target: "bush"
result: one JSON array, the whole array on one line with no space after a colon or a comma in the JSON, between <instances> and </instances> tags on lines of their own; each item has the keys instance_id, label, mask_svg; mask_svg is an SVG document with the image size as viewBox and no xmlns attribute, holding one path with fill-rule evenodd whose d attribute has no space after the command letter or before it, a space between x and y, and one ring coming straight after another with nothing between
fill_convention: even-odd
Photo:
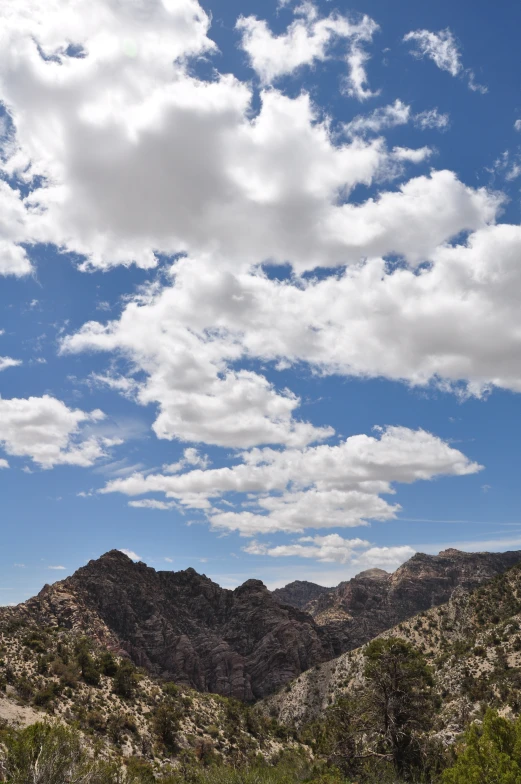
<instances>
[{"instance_id":1,"label":"bush","mask_svg":"<svg viewBox=\"0 0 521 784\"><path fill-rule=\"evenodd\" d=\"M153 718L153 729L156 736L169 752L173 752L177 750L177 734L179 730L181 716L181 712L173 705L167 704L163 704L155 710Z\"/></svg>"},{"instance_id":2,"label":"bush","mask_svg":"<svg viewBox=\"0 0 521 784\"><path fill-rule=\"evenodd\" d=\"M102 674L109 677L113 677L117 673L118 665L113 655L109 652L104 652L100 658L99 662L99 666Z\"/></svg>"},{"instance_id":3,"label":"bush","mask_svg":"<svg viewBox=\"0 0 521 784\"><path fill-rule=\"evenodd\" d=\"M91 759L82 747L79 733L59 725L54 726L38 723L20 731L10 730L2 739L5 750L4 775L9 784L63 784L116 784L119 778L115 768L102 762Z\"/></svg>"},{"instance_id":4,"label":"bush","mask_svg":"<svg viewBox=\"0 0 521 784\"><path fill-rule=\"evenodd\" d=\"M121 662L114 677L114 685L113 689L116 694L125 698L129 699L133 697L137 686L138 681L136 671L134 665L128 660L124 659Z\"/></svg>"},{"instance_id":5,"label":"bush","mask_svg":"<svg viewBox=\"0 0 521 784\"><path fill-rule=\"evenodd\" d=\"M498 712L488 709L481 725L473 724L466 733L464 740L457 752L456 760L453 766L445 771L442 777L443 784L521 784L521 719L514 722L499 716Z\"/></svg>"}]
</instances>

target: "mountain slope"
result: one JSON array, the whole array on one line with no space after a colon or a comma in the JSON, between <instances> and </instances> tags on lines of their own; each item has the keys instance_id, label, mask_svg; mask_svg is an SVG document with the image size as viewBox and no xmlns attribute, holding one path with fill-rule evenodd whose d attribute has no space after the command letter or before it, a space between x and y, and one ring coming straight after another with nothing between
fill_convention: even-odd
<instances>
[{"instance_id":1,"label":"mountain slope","mask_svg":"<svg viewBox=\"0 0 521 784\"><path fill-rule=\"evenodd\" d=\"M276 598L282 597L286 603L292 604L292 597L296 595L299 607L312 615L317 624L328 631L337 654L357 648L381 633L420 612L448 601L456 588L470 591L521 561L521 551L501 553L466 553L453 549L447 549L436 556L418 553L391 574L379 569L370 569L332 589L315 592L310 583L305 583L305 592L296 590L295 583L273 592ZM307 602L303 601L305 595L310 597Z\"/></svg>"},{"instance_id":2,"label":"mountain slope","mask_svg":"<svg viewBox=\"0 0 521 784\"><path fill-rule=\"evenodd\" d=\"M25 606L0 610L0 777L2 781L2 730L4 725L27 726L42 721L78 727L83 739L92 752L101 751L102 758L118 760L137 758L157 773L184 754L190 759L221 759L235 764L256 753L268 761L289 745L296 747L271 720L259 720L249 707L219 695L202 693L151 677L133 667L126 657L113 656L103 647L95 644L75 631L56 626L43 628L31 619Z\"/></svg>"},{"instance_id":3,"label":"mountain slope","mask_svg":"<svg viewBox=\"0 0 521 784\"><path fill-rule=\"evenodd\" d=\"M469 593L459 587L447 603L424 612L384 632L381 636L404 638L425 654L433 669L437 689L443 704L439 720L440 733L453 737L464 728L468 720L479 716L483 706L497 707L508 713L521 713L521 564L517 564L508 571ZM355 692L363 682L364 651L362 647L316 667L300 676L277 694L264 701L261 708L284 724L301 726L315 719L342 695Z\"/></svg>"},{"instance_id":4,"label":"mountain slope","mask_svg":"<svg viewBox=\"0 0 521 784\"><path fill-rule=\"evenodd\" d=\"M123 553L114 550L87 564L66 580L44 588L39 595L22 606L22 613L42 625L62 626L84 632L100 643L127 653L138 666L144 667L151 673L203 691L210 691L248 701L268 694L306 669L333 656L334 651L329 642L327 631L318 627L309 615L293 607L280 605L260 581L251 579L233 591L224 589L193 569L177 572L158 572L142 563L135 563Z\"/></svg>"}]
</instances>

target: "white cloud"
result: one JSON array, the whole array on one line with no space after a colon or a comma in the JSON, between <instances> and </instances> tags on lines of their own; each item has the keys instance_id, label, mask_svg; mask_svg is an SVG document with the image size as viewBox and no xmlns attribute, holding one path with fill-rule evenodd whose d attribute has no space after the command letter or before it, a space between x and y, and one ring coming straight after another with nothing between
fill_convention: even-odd
<instances>
[{"instance_id":1,"label":"white cloud","mask_svg":"<svg viewBox=\"0 0 521 784\"><path fill-rule=\"evenodd\" d=\"M416 550L409 546L387 546L383 547L372 547L356 556L353 560L353 564L364 569L373 568L381 568L387 571L392 571L409 559L415 554Z\"/></svg>"},{"instance_id":2,"label":"white cloud","mask_svg":"<svg viewBox=\"0 0 521 784\"><path fill-rule=\"evenodd\" d=\"M470 461L460 452L429 433L397 427L389 427L373 436L360 435L350 437L336 446L323 445L297 450L254 449L242 454L242 462L230 467L203 470L197 469L180 475L140 474L110 482L102 492L119 492L131 496L161 493L187 507L204 510L214 529L236 530L245 535L278 531L298 532L308 528L352 527L366 524L367 519L387 520L394 518L401 507L387 503L381 496L394 492L393 482L409 483L419 480L428 480L443 475L462 476L480 471L480 466ZM233 511L223 511L210 502L225 496L234 501ZM246 496L245 500L237 500L237 495Z\"/></svg>"},{"instance_id":3,"label":"white cloud","mask_svg":"<svg viewBox=\"0 0 521 784\"><path fill-rule=\"evenodd\" d=\"M59 570L59 571L67 569L66 568L66 567L62 565L51 565L47 567L50 570Z\"/></svg>"},{"instance_id":4,"label":"white cloud","mask_svg":"<svg viewBox=\"0 0 521 784\"><path fill-rule=\"evenodd\" d=\"M435 33L424 29L410 32L403 37L404 42L413 42L416 46L411 53L420 58L427 57L433 61L437 67L449 73L453 76L460 74L462 67L460 50L452 32L448 28Z\"/></svg>"},{"instance_id":5,"label":"white cloud","mask_svg":"<svg viewBox=\"0 0 521 784\"><path fill-rule=\"evenodd\" d=\"M521 119L517 119L514 124L514 129L517 131L521 131Z\"/></svg>"},{"instance_id":6,"label":"white cloud","mask_svg":"<svg viewBox=\"0 0 521 784\"><path fill-rule=\"evenodd\" d=\"M423 148L413 149L401 147L393 147L392 153L395 158L400 161L406 161L414 163L420 163L426 160L433 154L433 150L425 145Z\"/></svg>"},{"instance_id":7,"label":"white cloud","mask_svg":"<svg viewBox=\"0 0 521 784\"><path fill-rule=\"evenodd\" d=\"M378 95L380 91L372 91L368 85L368 79L365 65L369 58L367 52L358 45L354 45L346 58L349 71L345 81L345 92L350 96L362 101Z\"/></svg>"},{"instance_id":8,"label":"white cloud","mask_svg":"<svg viewBox=\"0 0 521 784\"><path fill-rule=\"evenodd\" d=\"M9 107L16 132L16 149L4 165L5 173L29 180L38 176L41 182L26 198L3 182L1 194L10 208L0 211L13 218L0 225L0 235L21 254L21 243L48 242L87 257L87 265L102 267L134 263L147 269L157 263L155 253L202 252L219 253L231 263L250 264L269 258L281 260L301 255L301 263L317 264L316 252L304 262L309 239L329 256L322 222L324 208L335 211L339 192L346 193L359 182L369 184L386 157L382 144L334 145L327 125L305 94L292 99L275 90L263 91L260 113L252 113L252 87L226 74L206 82L190 75L186 59L216 49L207 35L209 19L194 0L170 4L159 2L142 8L142 1L115 8L110 0L79 1L73 21L66 0L54 0L44 8L35 0L21 0L14 11L0 10L0 72L4 101ZM358 42L350 55L349 90L367 95L360 42L370 38L375 24L365 17L356 25L346 22ZM82 49L83 57L73 56L69 47L71 39ZM76 22L85 14L90 20L82 26Z\"/></svg>"},{"instance_id":9,"label":"white cloud","mask_svg":"<svg viewBox=\"0 0 521 784\"><path fill-rule=\"evenodd\" d=\"M0 469L7 469L10 467L8 461L4 459L0 459Z\"/></svg>"},{"instance_id":10,"label":"white cloud","mask_svg":"<svg viewBox=\"0 0 521 784\"><path fill-rule=\"evenodd\" d=\"M19 366L22 364L21 360L17 360L9 357L0 357L0 372L6 369Z\"/></svg>"},{"instance_id":11,"label":"white cloud","mask_svg":"<svg viewBox=\"0 0 521 784\"><path fill-rule=\"evenodd\" d=\"M43 468L51 468L57 465L66 465L89 466L105 454L104 447L110 445L107 439L102 439L92 436L82 437L82 428L89 423L96 423L105 416L98 410L88 413L78 409L70 409L61 401L47 395L42 397L32 397L25 399L0 399L0 443L8 454L14 456L29 457Z\"/></svg>"},{"instance_id":12,"label":"white cloud","mask_svg":"<svg viewBox=\"0 0 521 784\"><path fill-rule=\"evenodd\" d=\"M470 90L484 94L488 93L488 87L477 82L476 81L475 73L471 70L469 68L466 72L468 76L468 86Z\"/></svg>"},{"instance_id":13,"label":"white cloud","mask_svg":"<svg viewBox=\"0 0 521 784\"><path fill-rule=\"evenodd\" d=\"M336 533L324 536L302 537L295 543L287 545L271 546L254 541L242 548L244 552L255 555L268 555L272 557L298 557L316 560L320 562L329 562L346 563L351 560L356 549L369 546L369 542L359 539L345 539Z\"/></svg>"},{"instance_id":14,"label":"white cloud","mask_svg":"<svg viewBox=\"0 0 521 784\"><path fill-rule=\"evenodd\" d=\"M438 109L436 108L430 110L426 110L415 115L414 118L414 124L422 130L431 129L435 129L444 130L448 128L450 120L448 113L440 113Z\"/></svg>"},{"instance_id":15,"label":"white cloud","mask_svg":"<svg viewBox=\"0 0 521 784\"><path fill-rule=\"evenodd\" d=\"M131 550L126 548L119 548L119 551L126 555L131 559L134 561L142 561L141 557Z\"/></svg>"},{"instance_id":16,"label":"white cloud","mask_svg":"<svg viewBox=\"0 0 521 784\"><path fill-rule=\"evenodd\" d=\"M442 70L447 71L453 77L465 75L468 79L468 86L470 90L484 94L488 92L488 88L476 82L475 72L471 69L464 69L461 60L461 53L457 42L452 32L448 28L435 33L424 29L410 32L404 36L403 42L414 42L417 46L410 53L419 58L428 57Z\"/></svg>"},{"instance_id":17,"label":"white cloud","mask_svg":"<svg viewBox=\"0 0 521 784\"><path fill-rule=\"evenodd\" d=\"M379 26L366 15L357 22L350 21L347 17L334 13L319 19L317 9L308 1L295 8L296 18L282 35L274 35L264 20L260 20L253 16L241 17L238 21L236 27L242 34L242 47L248 56L252 67L264 84L270 84L282 76L291 74L304 66L311 66L317 61L322 62L332 56L331 49L336 42L343 40L350 42L350 51L347 56L350 72L348 79L355 85L354 92L357 98L366 80L365 71L363 78L355 71L362 68L362 64L366 56L360 48L361 42L370 42ZM354 65L353 57L357 58L358 65Z\"/></svg>"},{"instance_id":18,"label":"white cloud","mask_svg":"<svg viewBox=\"0 0 521 784\"><path fill-rule=\"evenodd\" d=\"M250 555L264 555L276 558L296 557L314 560L323 563L336 563L347 564L361 569L376 568L381 568L392 571L414 555L415 549L409 546L397 546L371 547L369 542L361 539L345 539L336 533L323 536L301 537L293 544L273 546L253 540L242 550Z\"/></svg>"},{"instance_id":19,"label":"white cloud","mask_svg":"<svg viewBox=\"0 0 521 784\"><path fill-rule=\"evenodd\" d=\"M353 136L369 133L380 134L383 130L408 123L411 116L411 108L398 99L392 104L381 107L379 107L366 115L359 115L354 118L348 123L344 125L344 130L348 135Z\"/></svg>"},{"instance_id":20,"label":"white cloud","mask_svg":"<svg viewBox=\"0 0 521 784\"><path fill-rule=\"evenodd\" d=\"M191 447L184 450L182 459L175 463L166 465L163 466L163 470L167 473L178 473L185 468L189 466L195 466L204 469L208 468L211 462L208 455L201 455L199 451L195 448Z\"/></svg>"},{"instance_id":21,"label":"white cloud","mask_svg":"<svg viewBox=\"0 0 521 784\"><path fill-rule=\"evenodd\" d=\"M178 506L176 502L166 502L154 499L141 499L136 501L129 501L128 506L135 508L141 508L158 510L165 511L170 510Z\"/></svg>"}]
</instances>

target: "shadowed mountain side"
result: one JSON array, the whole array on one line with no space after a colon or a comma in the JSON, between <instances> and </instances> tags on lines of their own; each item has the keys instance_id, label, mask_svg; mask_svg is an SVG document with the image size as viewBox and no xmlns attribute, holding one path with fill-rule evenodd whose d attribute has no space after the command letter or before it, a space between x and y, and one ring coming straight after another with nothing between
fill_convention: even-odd
<instances>
[{"instance_id":1,"label":"shadowed mountain side","mask_svg":"<svg viewBox=\"0 0 521 784\"><path fill-rule=\"evenodd\" d=\"M334 654L327 631L318 627L309 615L293 607L279 604L259 580L249 580L233 591L222 588L205 576L190 568L185 571L156 571L142 563L135 563L121 552L113 550L84 566L68 579L44 588L39 595L21 606L21 612L46 625L57 625L80 630L115 650L126 651L135 663L152 673L203 691L210 691L249 701L268 694L313 665L330 659Z\"/></svg>"}]
</instances>

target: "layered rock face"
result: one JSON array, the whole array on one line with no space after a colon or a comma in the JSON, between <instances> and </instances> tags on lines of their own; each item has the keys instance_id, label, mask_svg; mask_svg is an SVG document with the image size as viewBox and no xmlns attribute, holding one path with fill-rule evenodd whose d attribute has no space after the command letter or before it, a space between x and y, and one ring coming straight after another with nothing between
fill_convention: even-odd
<instances>
[{"instance_id":1,"label":"layered rock face","mask_svg":"<svg viewBox=\"0 0 521 784\"><path fill-rule=\"evenodd\" d=\"M334 652L325 629L318 627L310 616L296 608L278 603L260 580L249 580L234 591L225 589L191 569L177 572L156 571L142 563L134 563L120 551L111 551L99 559L90 562L65 581L44 588L40 594L25 605L25 612L43 623L53 623L86 632L105 644L128 653L135 663L154 674L197 688L248 701L269 694L308 668L333 656Z\"/></svg>"},{"instance_id":2,"label":"layered rock face","mask_svg":"<svg viewBox=\"0 0 521 784\"><path fill-rule=\"evenodd\" d=\"M421 612L448 601L456 588L466 591L471 590L506 570L521 560L521 551L501 553L466 553L453 549L448 549L435 556L418 553L392 574L379 569L371 569L363 572L333 589L325 589L318 596L308 589L309 602L302 602L297 589L298 606L312 615L319 626L327 630L336 654L357 648L384 631ZM295 591L292 584L273 593L277 597L282 596L287 603L292 603L292 596Z\"/></svg>"},{"instance_id":3,"label":"layered rock face","mask_svg":"<svg viewBox=\"0 0 521 784\"><path fill-rule=\"evenodd\" d=\"M312 614L316 609L317 603L320 597L329 595L334 589L321 586L311 582L296 580L282 588L273 590L272 595L282 604L288 604Z\"/></svg>"}]
</instances>

